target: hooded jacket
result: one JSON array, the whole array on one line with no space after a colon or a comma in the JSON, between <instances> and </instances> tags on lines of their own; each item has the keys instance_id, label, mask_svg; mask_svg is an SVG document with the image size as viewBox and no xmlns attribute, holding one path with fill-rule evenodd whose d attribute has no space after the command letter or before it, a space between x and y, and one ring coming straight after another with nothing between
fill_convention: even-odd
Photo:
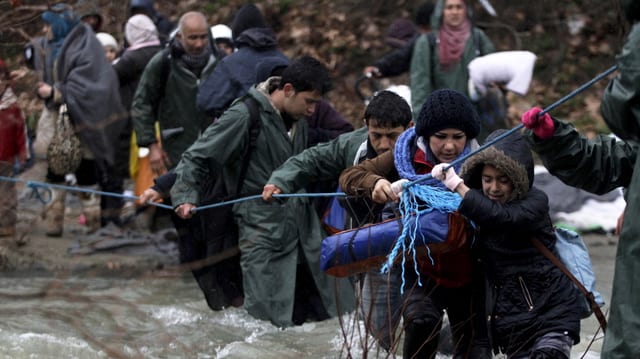
<instances>
[{"instance_id":1,"label":"hooded jacket","mask_svg":"<svg viewBox=\"0 0 640 359\"><path fill-rule=\"evenodd\" d=\"M412 107L415 119L418 114L425 99L436 89L447 88L453 89L468 95L468 82L469 76L467 67L473 58L495 52L495 48L488 36L481 30L472 24L469 35L459 62L444 70L439 66L438 33L441 26L445 0L439 0L432 16L432 26L433 30L431 34L422 34L416 39L411 60L410 71L410 78L412 97ZM471 21L471 7L466 0L467 6L467 13L469 21Z\"/></svg>"},{"instance_id":2,"label":"hooded jacket","mask_svg":"<svg viewBox=\"0 0 640 359\"><path fill-rule=\"evenodd\" d=\"M296 283L296 267L303 255L308 264L325 307L332 316L346 310L351 310L354 302L352 291L347 281L338 282L320 271L320 254L322 235L319 221L308 202L308 198L299 197L280 202L246 201L233 206L234 217L239 229L239 242L245 294L244 308L254 317L269 320L278 327L291 325ZM250 122L248 109L242 101L238 100L215 122L200 137L184 154L176 170L178 177L171 191L173 204L200 203L197 188L206 176L223 179L226 188L235 188L240 170L240 160L248 143L248 136L238 135L248 133ZM260 114L260 131L256 141L256 146L250 158L242 188L242 193L260 193L272 172L289 158L305 150L307 139L307 125L305 120L295 121L289 136L282 116L271 103L265 91L268 84L263 82L260 88L252 87L247 94L257 101Z\"/></svg>"},{"instance_id":3,"label":"hooded jacket","mask_svg":"<svg viewBox=\"0 0 640 359\"><path fill-rule=\"evenodd\" d=\"M268 28L256 6L250 4L240 9L234 20L232 31L237 51L222 59L208 78L199 87L196 102L198 108L213 117L217 117L237 98L247 93L252 85L256 84L256 65L266 58L271 57L278 57L289 62L288 58L277 48L276 36L273 30Z\"/></svg>"},{"instance_id":4,"label":"hooded jacket","mask_svg":"<svg viewBox=\"0 0 640 359\"><path fill-rule=\"evenodd\" d=\"M555 130L553 137L542 141L529 130L525 131L528 140L551 173L570 185L595 193L601 194L622 186L627 188L626 197L627 203L624 215L624 221L618 241L608 325L601 355L602 359L619 359L639 357L640 344L637 340L640 335L640 298L635 284L640 276L640 241L640 223L636 220L640 215L640 163L637 159L640 135L640 74L637 70L637 65L640 61L640 27L637 22L640 18L640 2L633 0L623 0L622 4L627 18L634 24L620 54L616 58L619 69L618 75L611 79L602 97L601 112L612 131L627 141L621 141L609 136L601 135L590 141L579 134L573 126L567 123L554 120Z\"/></svg>"},{"instance_id":5,"label":"hooded jacket","mask_svg":"<svg viewBox=\"0 0 640 359\"><path fill-rule=\"evenodd\" d=\"M527 349L538 337L551 332L568 332L575 344L579 342L580 319L576 302L579 294L571 281L532 244L531 239L536 238L554 252L555 234L549 214L548 199L545 193L533 186L533 160L530 149L523 137L516 133L509 136L466 160L461 169L461 175L470 190L464 197L458 211L474 222L478 227L479 252L486 269L486 275L490 285L487 289L487 311L494 349L510 354ZM505 203L494 201L485 196L482 191L482 169L487 163L506 173L514 187L512 195ZM486 139L490 141L507 130L497 130Z\"/></svg>"}]
</instances>

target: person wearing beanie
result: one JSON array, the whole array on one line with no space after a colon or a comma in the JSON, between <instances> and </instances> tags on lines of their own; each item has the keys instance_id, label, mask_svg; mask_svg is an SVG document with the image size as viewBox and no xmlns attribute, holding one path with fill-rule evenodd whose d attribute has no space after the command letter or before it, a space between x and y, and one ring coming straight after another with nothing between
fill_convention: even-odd
<instances>
[{"instance_id":1,"label":"person wearing beanie","mask_svg":"<svg viewBox=\"0 0 640 359\"><path fill-rule=\"evenodd\" d=\"M439 164L432 171L433 177L441 181L450 190L463 197L457 211L477 224L476 241L487 280L486 308L490 308L486 318L487 330L492 333L491 344L496 353L501 352L510 358L570 358L571 347L580 341L580 317L578 300L583 296L569 278L534 245L532 238L536 239L550 251L555 252L556 235L549 214L548 198L544 192L534 187L534 163L530 147L519 132L509 135L465 161L458 176L455 169L446 163ZM488 142L506 134L507 130L500 129L487 136Z\"/></svg>"},{"instance_id":2,"label":"person wearing beanie","mask_svg":"<svg viewBox=\"0 0 640 359\"><path fill-rule=\"evenodd\" d=\"M96 36L102 45L105 51L105 55L109 61L109 62L114 63L118 55L118 51L119 47L117 42L115 38L111 34L102 32L96 34Z\"/></svg>"},{"instance_id":3,"label":"person wearing beanie","mask_svg":"<svg viewBox=\"0 0 640 359\"><path fill-rule=\"evenodd\" d=\"M14 165L17 159L21 165L26 162L28 152L27 147L25 123L22 111L18 104L18 100L10 85L11 79L9 69L0 58L0 176L9 177L14 176ZM0 184L0 192L4 195L0 203L0 237L11 237L19 245L25 244L22 238L16 234L17 214L17 190L14 182L2 180Z\"/></svg>"},{"instance_id":4,"label":"person wearing beanie","mask_svg":"<svg viewBox=\"0 0 640 359\"><path fill-rule=\"evenodd\" d=\"M197 107L213 118L217 117L236 99L247 93L250 87L256 83L257 65L265 59L275 57L284 62L289 60L277 47L277 40L274 31L268 27L258 8L252 4L247 4L237 11L231 28L237 50L233 53L223 58L216 67L213 72L200 86L196 100Z\"/></svg>"},{"instance_id":5,"label":"person wearing beanie","mask_svg":"<svg viewBox=\"0 0 640 359\"><path fill-rule=\"evenodd\" d=\"M404 335L403 358L433 358L437 353L439 332L442 324L444 310L448 314L454 345L453 357L491 358L485 330L480 325L484 294L480 285L482 278L478 276L469 241L461 247L444 252L431 253L433 260L417 259L417 273L412 264L407 264L404 270L404 279L407 283L400 307L404 321ZM435 165L454 161L468 154L479 145L474 139L479 131L479 119L469 99L463 94L454 90L443 89L434 91L422 106L414 127L408 129L398 137L394 150L345 170L340 177L340 185L346 194L371 198L376 204L398 201L403 182L416 180L431 172ZM446 190L439 180L428 178L419 184ZM460 165L453 166L459 170Z\"/></svg>"}]
</instances>

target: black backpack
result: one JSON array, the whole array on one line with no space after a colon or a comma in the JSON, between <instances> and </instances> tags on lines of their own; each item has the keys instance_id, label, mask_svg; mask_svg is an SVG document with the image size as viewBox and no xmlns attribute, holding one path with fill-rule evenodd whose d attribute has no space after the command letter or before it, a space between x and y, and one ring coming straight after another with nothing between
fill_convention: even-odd
<instances>
[{"instance_id":1,"label":"black backpack","mask_svg":"<svg viewBox=\"0 0 640 359\"><path fill-rule=\"evenodd\" d=\"M192 218L185 220L173 215L172 217L180 238L179 244L180 262L189 266L204 295L208 305L213 310L220 310L231 305L237 306L242 304L241 300L243 295L242 276L240 265L240 252L238 246L238 228L234 220L231 205L205 209L197 212ZM203 185L201 189L201 205L205 205L227 201L240 197L243 183L251 156L255 149L257 140L260 130L260 116L257 102L253 97L245 96L242 100L248 108L250 116L249 137L249 144L245 150L242 159L242 165L236 188L231 191L227 189L220 175L215 179L209 178Z\"/></svg>"}]
</instances>

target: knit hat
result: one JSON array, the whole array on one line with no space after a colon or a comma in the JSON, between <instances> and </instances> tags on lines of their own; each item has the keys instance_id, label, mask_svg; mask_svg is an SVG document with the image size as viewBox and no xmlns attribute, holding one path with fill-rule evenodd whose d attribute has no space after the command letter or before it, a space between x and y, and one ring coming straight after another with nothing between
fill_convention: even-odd
<instances>
[{"instance_id":1,"label":"knit hat","mask_svg":"<svg viewBox=\"0 0 640 359\"><path fill-rule=\"evenodd\" d=\"M268 27L259 9L255 5L251 4L247 4L238 10L233 21L232 27L232 33L234 37L234 41L239 36L246 30L252 28L263 28Z\"/></svg>"},{"instance_id":2,"label":"knit hat","mask_svg":"<svg viewBox=\"0 0 640 359\"><path fill-rule=\"evenodd\" d=\"M389 27L386 34L386 43L390 46L398 48L404 46L409 41L417 34L417 30L414 24L409 20L405 18L399 18L394 21Z\"/></svg>"},{"instance_id":3,"label":"knit hat","mask_svg":"<svg viewBox=\"0 0 640 359\"><path fill-rule=\"evenodd\" d=\"M415 126L415 130L418 135L427 138L439 131L444 129L451 128L459 129L465 133L468 139L473 139L479 134L480 128L480 124L479 117L474 107L466 95L454 90L448 89L441 89L433 92L427 99L423 105L418 116Z\"/></svg>"},{"instance_id":4,"label":"knit hat","mask_svg":"<svg viewBox=\"0 0 640 359\"><path fill-rule=\"evenodd\" d=\"M291 63L288 59L278 56L269 56L259 61L256 67L256 83L260 83L267 80L270 76L279 76L284 69Z\"/></svg>"}]
</instances>

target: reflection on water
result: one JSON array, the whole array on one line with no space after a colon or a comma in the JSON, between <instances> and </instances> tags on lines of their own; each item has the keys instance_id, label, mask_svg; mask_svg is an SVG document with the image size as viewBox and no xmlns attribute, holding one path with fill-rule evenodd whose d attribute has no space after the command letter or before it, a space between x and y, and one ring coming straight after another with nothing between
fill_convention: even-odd
<instances>
[{"instance_id":1,"label":"reflection on water","mask_svg":"<svg viewBox=\"0 0 640 359\"><path fill-rule=\"evenodd\" d=\"M214 313L207 307L194 281L188 276L177 278L132 279L128 280L105 278L0 278L0 358L282 358L328 358L349 357L341 350L344 341L338 318L283 330L249 316L244 310L234 308ZM352 348L351 357L363 357L362 353Z\"/></svg>"}]
</instances>

